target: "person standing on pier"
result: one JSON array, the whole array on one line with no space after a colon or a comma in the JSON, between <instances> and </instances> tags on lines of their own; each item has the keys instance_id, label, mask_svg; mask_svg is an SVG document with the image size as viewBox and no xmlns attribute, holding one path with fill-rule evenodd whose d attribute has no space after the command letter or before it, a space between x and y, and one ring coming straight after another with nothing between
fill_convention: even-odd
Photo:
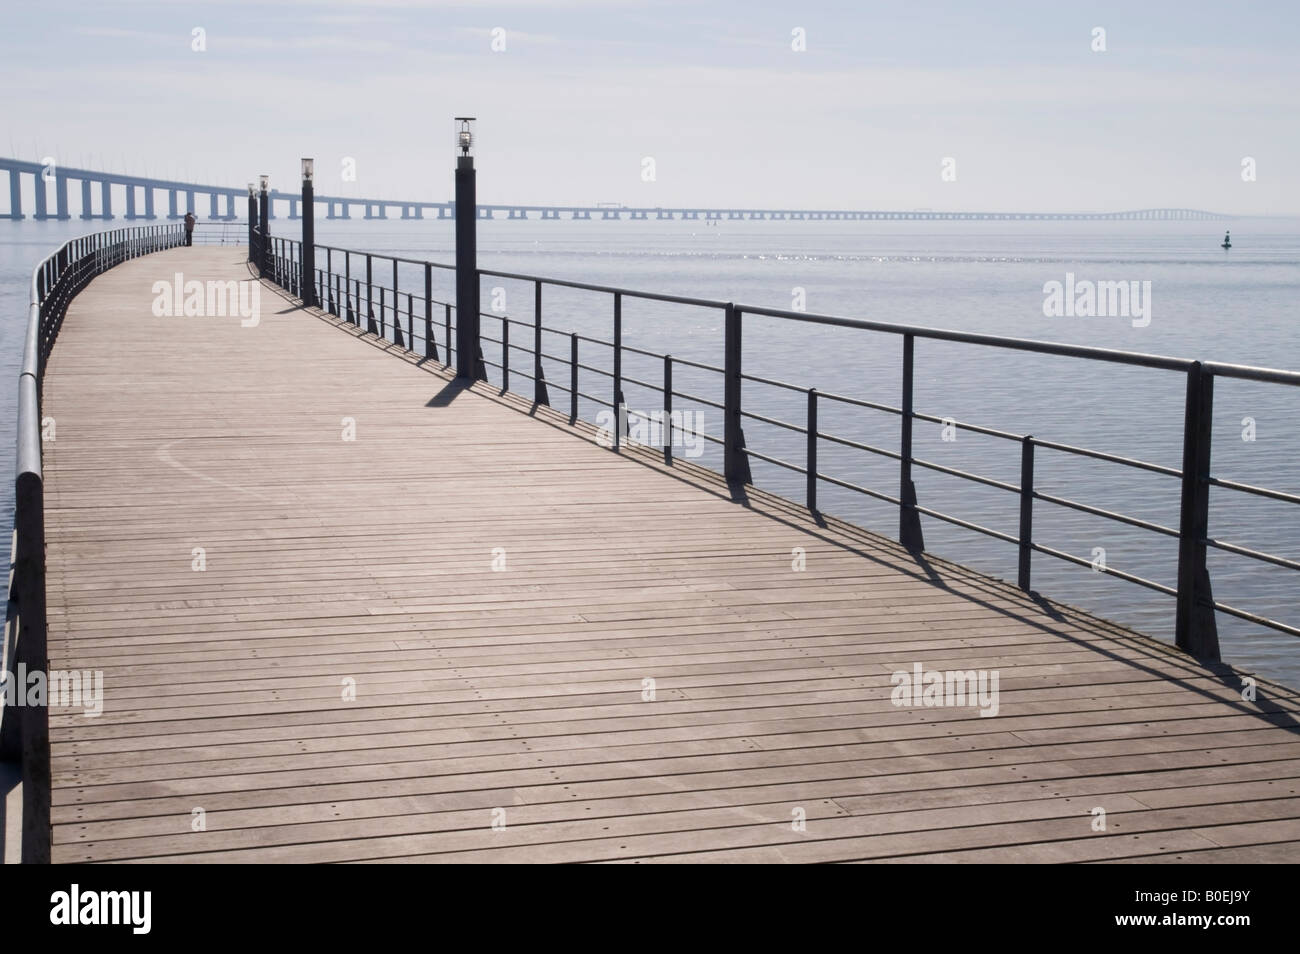
<instances>
[{"instance_id":1,"label":"person standing on pier","mask_svg":"<svg viewBox=\"0 0 1300 954\"><path fill-rule=\"evenodd\" d=\"M196 217L192 211L188 211L184 217L185 243L186 246L192 246L193 232L196 222Z\"/></svg>"}]
</instances>

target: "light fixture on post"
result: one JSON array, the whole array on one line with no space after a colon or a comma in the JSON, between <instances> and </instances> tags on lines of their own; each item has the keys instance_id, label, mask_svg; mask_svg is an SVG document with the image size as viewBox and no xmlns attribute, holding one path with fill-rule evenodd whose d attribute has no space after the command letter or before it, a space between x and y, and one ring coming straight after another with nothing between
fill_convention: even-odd
<instances>
[{"instance_id":1,"label":"light fixture on post","mask_svg":"<svg viewBox=\"0 0 1300 954\"><path fill-rule=\"evenodd\" d=\"M477 120L473 117L456 117L454 121L456 125L456 143L462 157L472 157L472 151L474 139L474 124Z\"/></svg>"},{"instance_id":2,"label":"light fixture on post","mask_svg":"<svg viewBox=\"0 0 1300 954\"><path fill-rule=\"evenodd\" d=\"M302 178L302 242L300 260L299 294L305 306L310 307L317 305L315 283L314 254L314 188L313 183L314 159L305 157L301 159Z\"/></svg>"},{"instance_id":3,"label":"light fixture on post","mask_svg":"<svg viewBox=\"0 0 1300 954\"><path fill-rule=\"evenodd\" d=\"M474 144L474 117L455 117L457 161L455 172L455 195L456 289L457 311L456 356L457 377L471 381L487 379L480 349L480 311L479 278L476 260L476 182L472 149Z\"/></svg>"}]
</instances>

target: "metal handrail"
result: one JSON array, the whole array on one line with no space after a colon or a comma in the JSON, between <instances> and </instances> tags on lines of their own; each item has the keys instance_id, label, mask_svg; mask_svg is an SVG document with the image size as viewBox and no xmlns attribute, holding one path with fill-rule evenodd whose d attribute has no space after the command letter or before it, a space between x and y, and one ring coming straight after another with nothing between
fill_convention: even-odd
<instances>
[{"instance_id":1,"label":"metal handrail","mask_svg":"<svg viewBox=\"0 0 1300 954\"><path fill-rule=\"evenodd\" d=\"M1038 553L1090 567L1091 562L1034 541L1032 525L1035 500L1180 540L1177 589L1108 566L1099 570L1178 598L1177 644L1204 659L1219 659L1213 612L1218 609L1283 632L1294 632L1294 627L1215 602L1210 594L1204 556L1208 547L1290 569L1297 561L1210 537L1208 530L1208 486L1299 504L1299 495L1229 480L1209 474L1209 431L1214 376L1298 386L1300 372L1209 362L1171 356L999 336L757 306L492 269L477 269L475 275L531 283L535 289L533 321L528 322L501 312L480 312L480 316L501 321L501 338L480 335L480 341L501 346L501 362L478 359L482 366L501 369L503 389L509 390L510 354L533 354L533 374L513 370L532 384L534 402L549 404L543 359L569 365L568 386L554 385L570 395L569 417L577 421L579 396L607 408L625 408L624 385L643 386L664 396L666 418L674 397L723 411L724 436L700 435L724 448L723 474L731 482L748 483L750 457L807 475L807 507L817 511L817 485L824 481L898 506L900 542L916 552L925 549L919 517L925 515L1019 546L1018 585L1031 591L1031 554ZM923 413L912 408L912 363L916 340L933 340L1172 371L1186 375L1188 388L1184 427L1184 460L1181 468ZM824 392L808 386L744 372L741 367L741 318L755 316L889 334L903 339L903 399L895 405ZM1182 485L1179 527L1175 528L1033 489L1035 448L1092 459L1178 478ZM621 307L623 298L717 309L726 315L724 367L639 349L622 342ZM910 446L913 421L951 424L965 431L1020 443L1021 479L1019 485L914 457ZM1020 495L1020 526L1014 536L918 504L911 475L914 466ZM541 321L542 287L546 285L613 296L613 341L551 327ZM368 267L365 285L353 278L357 325L364 308L368 331L388 338L386 293L396 289L397 263L454 271L457 266L316 245L317 249L364 257ZM901 474L897 497L824 474L817 466L818 443L825 441L897 460ZM901 450L892 451L818 429L816 421L819 400L891 414L901 420ZM739 397L742 381L806 395L809 406L806 426L742 409ZM749 419L807 436L808 458L804 467L746 446L742 424ZM671 386L673 365L722 374L724 395L721 402ZM622 358L626 353L664 361L663 386L623 374ZM407 291L407 335L402 339L400 302L392 306L394 341L412 351L417 339L413 299ZM296 242L291 239L277 249L276 275L292 291ZM608 400L580 390L579 371L604 377L612 390ZM613 370L579 359L581 343L611 350ZM544 333L570 338L568 359L541 349ZM373 281L373 261L393 262L393 289ZM452 366L451 303L443 303L446 340L442 363ZM510 342L510 326L533 330L532 346ZM426 354L430 354L432 298L425 287ZM325 284L339 279L327 268L322 275ZM664 461L672 463L671 446L664 444ZM373 315L375 290L379 293L379 316ZM618 450L624 435L615 433L613 447Z\"/></svg>"},{"instance_id":2,"label":"metal handrail","mask_svg":"<svg viewBox=\"0 0 1300 954\"><path fill-rule=\"evenodd\" d=\"M178 246L185 240L182 224L155 226L133 226L89 234L69 240L33 267L29 291L28 317L18 383L13 546L6 645L13 647L12 671L23 665L29 671L48 672L46 584L42 450L41 388L45 366L70 301L92 278L122 262L160 249ZM18 706L0 711L0 751L6 759L21 759L23 780L22 857L23 863L49 863L51 787L48 706Z\"/></svg>"}]
</instances>

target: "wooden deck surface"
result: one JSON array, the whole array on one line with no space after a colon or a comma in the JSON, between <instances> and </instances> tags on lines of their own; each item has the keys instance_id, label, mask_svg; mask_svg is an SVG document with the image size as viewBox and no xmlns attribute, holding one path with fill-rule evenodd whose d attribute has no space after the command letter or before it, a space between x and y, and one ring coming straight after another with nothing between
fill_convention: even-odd
<instances>
[{"instance_id":1,"label":"wooden deck surface","mask_svg":"<svg viewBox=\"0 0 1300 954\"><path fill-rule=\"evenodd\" d=\"M845 861L1300 861L1300 707L1295 693L1262 684L1256 703L1243 702L1235 673L1207 671L1159 643L939 560L920 564L891 542L848 527L815 525L802 508L755 493L741 506L714 477L597 447L590 434L484 385L461 391L444 374L263 289L261 325L243 328L238 318L154 317L154 280L245 278L241 250L194 247L141 258L98 278L72 305L44 379L44 412L57 426L45 448L51 668L104 671L105 709L97 719L59 708L52 713L54 861L272 862ZM998 670L999 715L982 719L972 707L895 707L889 676L919 662L928 670ZM793 548L806 549L806 571L792 570ZM355 419L356 440L343 440L344 418Z\"/></svg>"}]
</instances>

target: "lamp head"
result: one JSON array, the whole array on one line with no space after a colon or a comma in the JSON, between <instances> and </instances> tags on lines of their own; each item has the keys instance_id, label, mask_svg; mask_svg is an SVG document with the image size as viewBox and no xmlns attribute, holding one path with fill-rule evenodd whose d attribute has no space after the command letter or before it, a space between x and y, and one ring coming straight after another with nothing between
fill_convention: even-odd
<instances>
[{"instance_id":1,"label":"lamp head","mask_svg":"<svg viewBox=\"0 0 1300 954\"><path fill-rule=\"evenodd\" d=\"M454 121L456 128L456 145L461 156L471 156L474 140L474 117L456 117Z\"/></svg>"}]
</instances>

